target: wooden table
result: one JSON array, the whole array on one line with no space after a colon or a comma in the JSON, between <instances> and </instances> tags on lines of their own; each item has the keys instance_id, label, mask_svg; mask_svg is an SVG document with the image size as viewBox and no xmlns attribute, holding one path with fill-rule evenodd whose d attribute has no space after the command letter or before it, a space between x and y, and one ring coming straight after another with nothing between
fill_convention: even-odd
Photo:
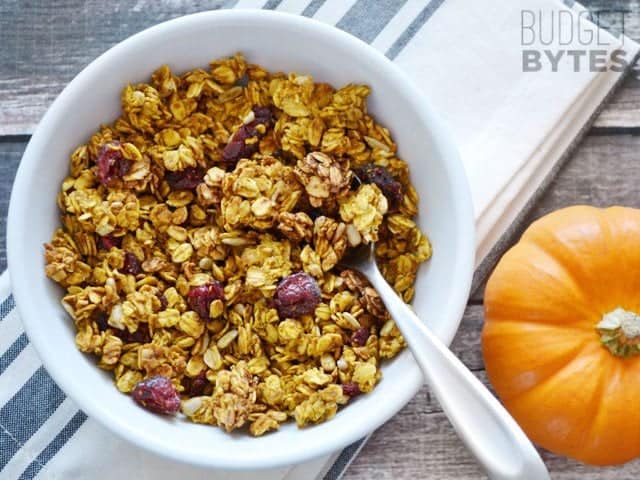
<instances>
[{"instance_id":1,"label":"wooden table","mask_svg":"<svg viewBox=\"0 0 640 480\"><path fill-rule=\"evenodd\" d=\"M128 0L113 2L98 0L31 3L18 0L1 0L0 5L0 218L0 270L6 268L5 240L6 214L11 184L22 153L36 124L52 100L80 69L109 47L133 33L158 22L187 13L219 7L228 2L176 2L169 0ZM561 207L578 203L586 203L599 206L618 204L640 207L640 108L640 78L633 72L598 117L593 126L538 204L528 214L527 224L544 214ZM436 400L431 397L428 388L424 388L398 415L377 431L344 476L346 480L392 479L475 479L485 477L457 438ZM486 382L479 341L482 322L482 288L471 297L452 349L479 378ZM599 469L584 466L568 459L542 452L553 477L559 479L631 479L640 476L640 460L619 467ZM581 2L594 9L626 9L625 25L627 35L640 41L640 5L637 0L591 0ZM603 13L602 18L619 27L619 15Z\"/></svg>"}]
</instances>

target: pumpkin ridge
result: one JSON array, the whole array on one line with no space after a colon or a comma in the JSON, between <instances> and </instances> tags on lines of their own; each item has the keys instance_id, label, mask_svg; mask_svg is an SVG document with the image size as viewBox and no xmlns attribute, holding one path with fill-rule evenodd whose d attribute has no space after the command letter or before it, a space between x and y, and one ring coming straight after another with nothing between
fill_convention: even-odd
<instances>
[{"instance_id":1,"label":"pumpkin ridge","mask_svg":"<svg viewBox=\"0 0 640 480\"><path fill-rule=\"evenodd\" d=\"M549 325L562 325L566 328L573 328L583 331L592 331L594 326L602 316L592 306L589 298L583 288L566 265L561 262L538 242L534 241L529 241L515 245L506 253L496 267L489 280L485 289L485 297L492 298L493 284L503 275L501 264L505 261L510 261L512 257L517 255L526 248L532 248L536 252L544 256L546 261L556 266L567 278L571 283L571 290L578 294L573 304L574 320L569 323L556 323L548 321L542 318L538 320L528 319L523 322L530 323L539 323ZM488 305L494 303L485 301L485 314L495 321L511 320L513 317L503 308L489 310ZM546 277L553 278L551 273L544 269L536 268L537 272ZM526 266L535 267L531 263ZM504 281L500 278L499 283ZM527 258L532 257L528 254Z\"/></svg>"},{"instance_id":2,"label":"pumpkin ridge","mask_svg":"<svg viewBox=\"0 0 640 480\"><path fill-rule=\"evenodd\" d=\"M584 360L593 355L598 353L597 346L588 341L577 353L566 365L547 378L530 389L507 400L502 401L521 426L529 422L543 422L547 415L540 411L534 412L533 417L530 411L513 413L517 412L516 405L530 402L530 398L542 397L549 400L549 392L553 392L557 385L549 385L549 383L564 372L567 379L580 374L572 364L577 361ZM532 432L528 432L531 440L544 448L551 448L554 452L584 461L578 453L591 430L593 413L602 403L602 395L605 383L605 375L597 368L594 373L598 376L595 382L595 394L588 397L580 410L581 419L579 423L573 423L575 434L581 441L575 441L562 446L548 442L550 438L547 433L532 434ZM575 415L576 411L568 411L567 416ZM556 400L551 399L549 403L553 404ZM546 389L547 396L542 396Z\"/></svg>"},{"instance_id":3,"label":"pumpkin ridge","mask_svg":"<svg viewBox=\"0 0 640 480\"><path fill-rule=\"evenodd\" d=\"M596 425L595 421L602 412L604 394L607 389L607 380L610 378L612 369L618 371L619 366L617 362L612 364L605 361L601 363L601 369L599 373L599 378L597 384L597 389L589 400L589 409L585 411L593 412L590 417L591 419L582 435L582 439L578 447L580 449L589 442L589 438L593 436ZM570 452L571 456L577 457L579 455L574 452Z\"/></svg>"},{"instance_id":4,"label":"pumpkin ridge","mask_svg":"<svg viewBox=\"0 0 640 480\"><path fill-rule=\"evenodd\" d=\"M571 281L577 292L579 292L581 297L579 300L581 300L580 305L592 306L590 295L584 290L583 282L577 279L575 274L572 270L570 265L565 264L558 256L548 250L545 245L542 244L538 241L533 241L529 240L528 244L532 246L545 255L547 259L555 263L567 276ZM563 241L556 237L559 244L570 252L569 246ZM583 312L585 314L585 322L593 314L590 309L589 311Z\"/></svg>"},{"instance_id":5,"label":"pumpkin ridge","mask_svg":"<svg viewBox=\"0 0 640 480\"><path fill-rule=\"evenodd\" d=\"M619 231L621 222L617 215L626 213L626 209L603 209L581 205L577 205L562 209L547 215L532 224L523 234L520 243L535 244L549 258L553 259L565 272L582 294L585 304L595 309L606 308L602 304L606 299L600 286L603 282L609 283L611 278L601 278L602 267L605 273L612 266L606 262L611 254L616 254L619 246L612 233ZM587 259L590 257L598 260L598 268ZM640 217L639 213L635 211L635 215ZM599 262L603 258L605 262ZM616 285L615 281L611 284Z\"/></svg>"},{"instance_id":6,"label":"pumpkin ridge","mask_svg":"<svg viewBox=\"0 0 640 480\"><path fill-rule=\"evenodd\" d=\"M614 206L600 211L600 215L603 219L602 223L606 226L606 241L608 245L617 245L621 243L628 248L629 242L633 244L633 250L636 250L636 246L640 243L640 233L634 228L630 228L629 224L632 223L635 227L635 222L640 221L640 210L623 207ZM635 299L637 297L636 293L640 287L639 275L635 275L618 286L618 294L621 298L618 306L626 310L636 313L640 313L640 306ZM628 251L623 248L613 248L618 263L624 262L628 261ZM635 257L635 261L631 266L631 270L636 271L640 270L640 259ZM629 292L633 292L631 301L628 297ZM626 301L621 299L627 296Z\"/></svg>"},{"instance_id":7,"label":"pumpkin ridge","mask_svg":"<svg viewBox=\"0 0 640 480\"><path fill-rule=\"evenodd\" d=\"M597 398L596 406L590 417L590 426L579 447L578 453L571 451L565 453L583 462L593 465L607 465L620 464L631 460L640 454L640 450L638 441L640 433L638 417L624 408L617 411L611 409L611 403L632 409L633 393L629 394L625 388L621 389L622 384L628 387L629 383L625 377L630 374L627 363L634 360L615 357L615 361L600 361L602 365L598 392L591 397ZM611 444L613 438L619 442L613 452L603 448L603 443ZM591 440L593 439L599 439L595 445ZM630 439L629 433L635 438ZM605 352L600 354L607 356Z\"/></svg>"},{"instance_id":8,"label":"pumpkin ridge","mask_svg":"<svg viewBox=\"0 0 640 480\"><path fill-rule=\"evenodd\" d=\"M530 387L511 395L506 395L498 393L499 398L505 403L509 402L517 401L522 397L531 393L535 390L544 385L558 375L570 365L583 355L584 351L590 346L591 342L589 339L585 339L563 358L559 359L550 366L550 373L538 379L538 381ZM495 382L491 381L492 385Z\"/></svg>"},{"instance_id":9,"label":"pumpkin ridge","mask_svg":"<svg viewBox=\"0 0 640 480\"><path fill-rule=\"evenodd\" d=\"M607 303L607 296L613 292L619 297L618 306L633 310L633 306L627 304L623 299L630 286L618 283L616 278L599 278L599 270L595 270L583 256L615 258L614 263L601 265L605 272L614 265L622 264L629 259L622 253L630 241L640 245L640 232L624 227L626 221L632 221L624 216L630 216L634 222L640 222L640 210L621 207L598 208L589 206L578 205L565 208L541 218L536 229L537 222L530 226L522 237L521 243L533 244L561 267L583 295L583 303L597 312L598 320L615 306ZM564 238L555 224L557 215L574 211L593 222L598 228L597 236L601 238L597 243L593 238L588 241L605 250L579 250L580 243L575 243L576 238ZM604 282L607 286L603 297L601 286ZM639 259L635 259L634 265L640 270ZM588 225L584 220L577 225ZM620 234L624 235L621 246ZM554 251L554 246L558 251Z\"/></svg>"}]
</instances>

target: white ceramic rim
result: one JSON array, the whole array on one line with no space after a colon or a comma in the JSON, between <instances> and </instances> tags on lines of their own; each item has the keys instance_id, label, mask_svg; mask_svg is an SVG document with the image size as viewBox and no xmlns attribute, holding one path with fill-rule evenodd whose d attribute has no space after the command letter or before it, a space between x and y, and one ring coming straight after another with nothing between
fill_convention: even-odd
<instances>
[{"instance_id":1,"label":"white ceramic rim","mask_svg":"<svg viewBox=\"0 0 640 480\"><path fill-rule=\"evenodd\" d=\"M24 214L24 205L32 193L26 188L28 179L37 173L39 154L44 141L39 133L54 128L54 121L64 107L66 98L85 88L85 80L105 62L141 42L172 34L189 24L201 22L211 23L232 20L271 22L301 29L312 29L320 36L330 37L348 50L355 50L396 82L403 85L414 99L426 124L430 125L435 145L447 160L443 165L457 194L452 217L461 235L458 239L456 264L452 265L450 281L460 286L447 301L448 315L447 329L438 333L439 338L448 345L452 341L463 315L470 289L474 263L475 233L472 202L466 176L457 151L449 133L434 113L428 101L408 77L381 53L358 39L338 29L315 20L285 13L260 10L223 10L197 13L168 21L149 28L124 40L95 59L69 83L50 107L36 129L25 151L14 182L9 209L7 235L7 253L14 298L27 334L49 374L65 393L90 417L96 420L108 429L140 447L176 461L204 467L213 467L231 470L266 469L302 462L343 448L375 430L397 413L417 392L423 383L422 376L417 366L406 373L407 388L397 394L393 402L381 402L374 420L366 416L337 441L307 444L298 452L277 452L256 462L239 464L238 459L217 456L215 451L206 456L166 450L161 442L155 442L125 422L106 405L91 400L84 387L74 382L73 374L55 361L54 355L45 346L45 337L36 334L39 312L37 299L32 298L29 279L19 267L22 260L20 245L23 233L16 228Z\"/></svg>"}]
</instances>

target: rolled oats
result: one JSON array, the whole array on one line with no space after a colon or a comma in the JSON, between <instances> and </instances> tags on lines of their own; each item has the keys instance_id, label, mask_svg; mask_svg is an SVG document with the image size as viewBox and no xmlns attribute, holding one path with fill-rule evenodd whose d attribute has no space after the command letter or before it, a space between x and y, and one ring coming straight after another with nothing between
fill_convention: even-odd
<instances>
[{"instance_id":1,"label":"rolled oats","mask_svg":"<svg viewBox=\"0 0 640 480\"><path fill-rule=\"evenodd\" d=\"M305 156L305 158L298 161L295 168L295 173L298 179L304 187L307 194L309 203L313 207L320 207L334 204L336 200L343 197L349 193L353 174L350 169L348 159L335 159L324 153L320 152L311 152Z\"/></svg>"},{"instance_id":2,"label":"rolled oats","mask_svg":"<svg viewBox=\"0 0 640 480\"><path fill-rule=\"evenodd\" d=\"M432 255L431 245L414 221L419 200L388 130L378 124L365 108L369 87L351 84L337 90L306 75L271 73L237 55L212 62L209 69L193 70L177 76L165 65L152 74L150 82L126 86L121 94L122 114L113 124L101 128L71 154L70 171L57 198L63 223L45 247L45 274L67 290L61 303L76 325L76 345L81 351L94 354L100 367L112 372L118 390L129 394L142 384L153 396L156 383L180 394L182 413L194 422L216 425L228 431L247 426L251 435L263 435L293 417L299 426L326 421L354 396L372 391L381 377L380 360L396 356L406 344L377 293L359 273L339 266L350 248L375 241L378 262L385 277L406 302L411 299L418 266Z\"/></svg>"}]
</instances>

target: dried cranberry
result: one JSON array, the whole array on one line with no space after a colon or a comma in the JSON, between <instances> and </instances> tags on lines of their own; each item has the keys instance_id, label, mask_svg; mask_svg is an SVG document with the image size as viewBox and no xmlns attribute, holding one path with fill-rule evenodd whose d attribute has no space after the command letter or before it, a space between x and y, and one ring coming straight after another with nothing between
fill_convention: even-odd
<instances>
[{"instance_id":1,"label":"dried cranberry","mask_svg":"<svg viewBox=\"0 0 640 480\"><path fill-rule=\"evenodd\" d=\"M351 341L352 345L357 346L364 346L369 338L370 333L369 329L365 327L361 327L353 333L351 337Z\"/></svg>"},{"instance_id":2,"label":"dried cranberry","mask_svg":"<svg viewBox=\"0 0 640 480\"><path fill-rule=\"evenodd\" d=\"M245 74L239 78L238 79L235 83L235 87L236 86L246 87L248 84L250 80L250 77L246 74Z\"/></svg>"},{"instance_id":3,"label":"dried cranberry","mask_svg":"<svg viewBox=\"0 0 640 480\"><path fill-rule=\"evenodd\" d=\"M258 151L258 142L246 143L246 140L250 138L259 135L257 131L245 124L244 126L240 127L229 142L224 148L222 153L223 161L233 165L242 158L249 158Z\"/></svg>"},{"instance_id":4,"label":"dried cranberry","mask_svg":"<svg viewBox=\"0 0 640 480\"><path fill-rule=\"evenodd\" d=\"M194 190L199 184L203 182L203 178L206 172L202 167L188 167L183 170L174 172L168 171L165 174L165 178L170 187L176 190Z\"/></svg>"},{"instance_id":5,"label":"dried cranberry","mask_svg":"<svg viewBox=\"0 0 640 480\"><path fill-rule=\"evenodd\" d=\"M282 148L277 148L270 154L277 159L286 164L295 164L297 161L297 159L291 152L282 150Z\"/></svg>"},{"instance_id":6,"label":"dried cranberry","mask_svg":"<svg viewBox=\"0 0 640 480\"><path fill-rule=\"evenodd\" d=\"M386 168L381 166L377 166L373 164L368 164L357 169L356 173L362 182L367 183L372 183L378 186L389 202L390 206L395 207L399 206L401 204L403 197L403 192L402 185L397 181L394 178Z\"/></svg>"},{"instance_id":7,"label":"dried cranberry","mask_svg":"<svg viewBox=\"0 0 640 480\"><path fill-rule=\"evenodd\" d=\"M111 234L106 234L108 235L101 236L99 239L100 246L105 250L109 250L114 247L120 248L122 243L122 237L116 237Z\"/></svg>"},{"instance_id":8,"label":"dried cranberry","mask_svg":"<svg viewBox=\"0 0 640 480\"><path fill-rule=\"evenodd\" d=\"M175 388L169 379L164 376L156 376L147 379L137 384L132 393L133 399L141 406L153 412L163 414L174 414L179 410L181 402L180 398Z\"/></svg>"},{"instance_id":9,"label":"dried cranberry","mask_svg":"<svg viewBox=\"0 0 640 480\"><path fill-rule=\"evenodd\" d=\"M188 303L191 309L197 313L204 320L209 319L209 308L212 302L217 299L223 300L224 294L221 284L215 281L191 289L188 294Z\"/></svg>"},{"instance_id":10,"label":"dried cranberry","mask_svg":"<svg viewBox=\"0 0 640 480\"><path fill-rule=\"evenodd\" d=\"M264 134L257 129L258 125L270 126L273 122L273 115L271 110L267 107L253 107L254 119L250 123L243 125L237 130L223 150L222 155L223 161L230 164L234 164L242 158L249 158L258 151L259 142L253 142L247 143L246 140L256 137L261 138Z\"/></svg>"},{"instance_id":11,"label":"dried cranberry","mask_svg":"<svg viewBox=\"0 0 640 480\"><path fill-rule=\"evenodd\" d=\"M158 292L156 295L156 296L159 300L161 305L161 309L165 310L168 306L168 301L166 297L162 292Z\"/></svg>"},{"instance_id":12,"label":"dried cranberry","mask_svg":"<svg viewBox=\"0 0 640 480\"><path fill-rule=\"evenodd\" d=\"M123 271L126 273L136 275L142 272L141 264L138 259L133 253L129 252L125 252L124 258L124 262Z\"/></svg>"},{"instance_id":13,"label":"dried cranberry","mask_svg":"<svg viewBox=\"0 0 640 480\"><path fill-rule=\"evenodd\" d=\"M291 275L280 282L276 290L274 302L281 318L295 318L304 315L313 313L321 298L321 291L315 279L307 273L301 272Z\"/></svg>"},{"instance_id":14,"label":"dried cranberry","mask_svg":"<svg viewBox=\"0 0 640 480\"><path fill-rule=\"evenodd\" d=\"M252 124L256 122L268 126L273 123L273 114L270 108L266 107L254 106L252 110L254 113L254 120L250 123Z\"/></svg>"},{"instance_id":15,"label":"dried cranberry","mask_svg":"<svg viewBox=\"0 0 640 480\"><path fill-rule=\"evenodd\" d=\"M313 208L307 212L310 218L314 221L319 217L323 215L323 211L317 208Z\"/></svg>"},{"instance_id":16,"label":"dried cranberry","mask_svg":"<svg viewBox=\"0 0 640 480\"><path fill-rule=\"evenodd\" d=\"M357 190L362 184L362 180L356 175L353 175L351 180L350 189L353 191Z\"/></svg>"},{"instance_id":17,"label":"dried cranberry","mask_svg":"<svg viewBox=\"0 0 640 480\"><path fill-rule=\"evenodd\" d=\"M101 184L105 186L111 184L114 179L119 179L126 175L130 169L131 165L130 161L124 158L119 142L110 142L101 146L96 160L97 168L97 177Z\"/></svg>"},{"instance_id":18,"label":"dried cranberry","mask_svg":"<svg viewBox=\"0 0 640 480\"><path fill-rule=\"evenodd\" d=\"M350 397L358 396L361 392L358 384L354 382L350 382L348 383L342 384L342 388L344 395L346 395Z\"/></svg>"},{"instance_id":19,"label":"dried cranberry","mask_svg":"<svg viewBox=\"0 0 640 480\"><path fill-rule=\"evenodd\" d=\"M139 324L137 330L132 333L127 329L114 329L114 334L122 340L125 344L132 343L139 343L143 344L151 342L151 337L148 326L145 324Z\"/></svg>"},{"instance_id":20,"label":"dried cranberry","mask_svg":"<svg viewBox=\"0 0 640 480\"><path fill-rule=\"evenodd\" d=\"M95 310L97 311L94 311L93 318L97 325L98 329L102 332L109 328L108 319L108 315L104 312L99 310Z\"/></svg>"},{"instance_id":21,"label":"dried cranberry","mask_svg":"<svg viewBox=\"0 0 640 480\"><path fill-rule=\"evenodd\" d=\"M200 396L204 394L205 389L209 383L207 379L205 373L204 369L200 374L191 380L187 390L190 396Z\"/></svg>"}]
</instances>

